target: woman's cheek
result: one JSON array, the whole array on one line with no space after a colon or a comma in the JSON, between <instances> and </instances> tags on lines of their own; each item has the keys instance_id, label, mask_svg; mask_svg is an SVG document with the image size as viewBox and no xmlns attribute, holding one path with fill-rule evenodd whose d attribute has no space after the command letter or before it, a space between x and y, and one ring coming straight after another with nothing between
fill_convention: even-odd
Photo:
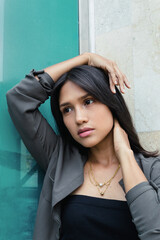
<instances>
[{"instance_id":1,"label":"woman's cheek","mask_svg":"<svg viewBox=\"0 0 160 240\"><path fill-rule=\"evenodd\" d=\"M68 118L63 118L64 123L69 132L71 133L71 131L72 127L70 126L73 126L71 122L71 120L68 116Z\"/></svg>"}]
</instances>

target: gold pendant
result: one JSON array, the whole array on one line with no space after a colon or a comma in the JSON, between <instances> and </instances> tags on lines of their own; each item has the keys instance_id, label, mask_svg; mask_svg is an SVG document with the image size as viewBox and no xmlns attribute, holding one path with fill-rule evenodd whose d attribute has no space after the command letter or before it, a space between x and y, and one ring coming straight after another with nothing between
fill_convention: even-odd
<instances>
[{"instance_id":1,"label":"gold pendant","mask_svg":"<svg viewBox=\"0 0 160 240\"><path fill-rule=\"evenodd\" d=\"M99 183L99 187L103 187L104 185L104 183Z\"/></svg>"}]
</instances>

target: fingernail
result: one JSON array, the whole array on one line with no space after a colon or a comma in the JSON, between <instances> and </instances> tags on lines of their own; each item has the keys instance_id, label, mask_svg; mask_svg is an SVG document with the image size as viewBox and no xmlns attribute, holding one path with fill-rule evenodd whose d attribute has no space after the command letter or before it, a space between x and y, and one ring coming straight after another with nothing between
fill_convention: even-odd
<instances>
[{"instance_id":1,"label":"fingernail","mask_svg":"<svg viewBox=\"0 0 160 240\"><path fill-rule=\"evenodd\" d=\"M119 82L115 81L115 85L116 84Z\"/></svg>"}]
</instances>

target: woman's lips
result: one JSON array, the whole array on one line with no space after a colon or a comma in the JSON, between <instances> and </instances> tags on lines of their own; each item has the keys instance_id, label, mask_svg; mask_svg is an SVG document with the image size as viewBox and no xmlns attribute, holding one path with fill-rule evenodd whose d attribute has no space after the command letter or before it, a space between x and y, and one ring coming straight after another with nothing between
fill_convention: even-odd
<instances>
[{"instance_id":1,"label":"woman's lips","mask_svg":"<svg viewBox=\"0 0 160 240\"><path fill-rule=\"evenodd\" d=\"M83 138L84 137L85 137L91 134L94 130L95 129L90 129L92 130L88 130L84 132L80 133L79 132L79 136Z\"/></svg>"}]
</instances>

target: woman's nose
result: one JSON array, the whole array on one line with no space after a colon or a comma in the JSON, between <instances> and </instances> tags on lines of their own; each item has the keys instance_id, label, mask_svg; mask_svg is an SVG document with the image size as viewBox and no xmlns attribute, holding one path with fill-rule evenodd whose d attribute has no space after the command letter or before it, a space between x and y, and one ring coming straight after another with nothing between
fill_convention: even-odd
<instances>
[{"instance_id":1,"label":"woman's nose","mask_svg":"<svg viewBox=\"0 0 160 240\"><path fill-rule=\"evenodd\" d=\"M75 118L77 119L75 119L77 124L82 124L83 122L87 122L88 120L87 114L85 110L86 109L79 109L75 111L77 112L76 113Z\"/></svg>"}]
</instances>

